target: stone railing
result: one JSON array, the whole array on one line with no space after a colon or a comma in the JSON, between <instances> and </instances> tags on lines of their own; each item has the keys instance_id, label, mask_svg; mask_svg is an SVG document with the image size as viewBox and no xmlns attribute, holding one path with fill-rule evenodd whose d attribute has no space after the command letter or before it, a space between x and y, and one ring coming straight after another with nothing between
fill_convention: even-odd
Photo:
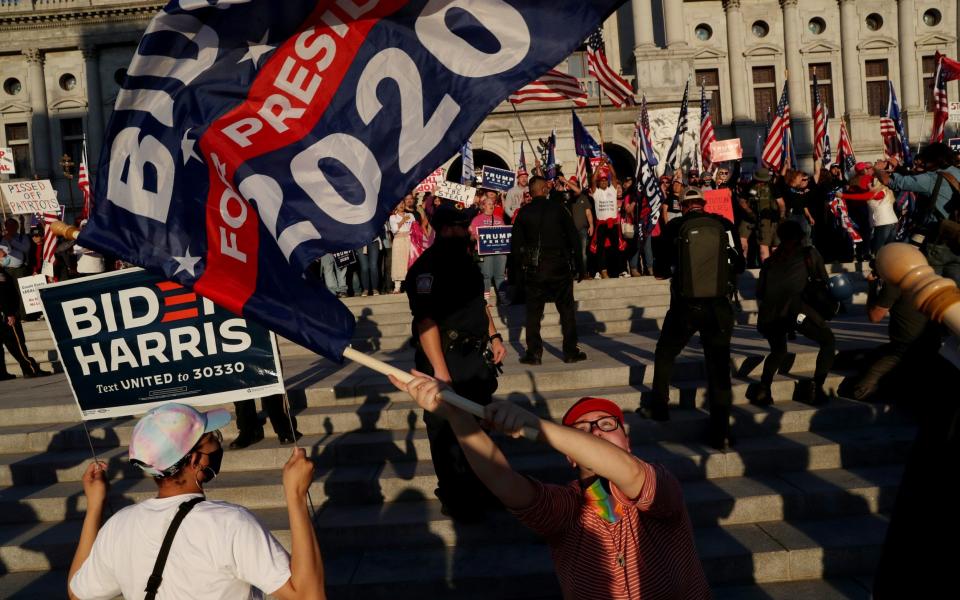
<instances>
[{"instance_id":1,"label":"stone railing","mask_svg":"<svg viewBox=\"0 0 960 600\"><path fill-rule=\"evenodd\" d=\"M600 85L596 78L590 77L586 77L584 78L578 78L582 87L587 93L589 98L594 99L599 98L601 91ZM621 75L621 77L629 83L633 89L635 89L634 82L635 77L631 75Z\"/></svg>"}]
</instances>

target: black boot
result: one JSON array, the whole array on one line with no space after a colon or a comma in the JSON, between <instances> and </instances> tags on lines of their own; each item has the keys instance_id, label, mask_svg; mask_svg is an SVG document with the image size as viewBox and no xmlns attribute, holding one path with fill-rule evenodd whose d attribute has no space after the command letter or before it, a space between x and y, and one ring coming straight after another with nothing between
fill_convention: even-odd
<instances>
[{"instance_id":1,"label":"black boot","mask_svg":"<svg viewBox=\"0 0 960 600\"><path fill-rule=\"evenodd\" d=\"M773 402L771 386L763 382L750 384L746 392L746 396L752 405L762 407L770 406Z\"/></svg>"},{"instance_id":2,"label":"black boot","mask_svg":"<svg viewBox=\"0 0 960 600\"><path fill-rule=\"evenodd\" d=\"M246 430L242 430L234 441L230 443L230 449L243 449L264 439L264 432L262 427L259 428Z\"/></svg>"}]
</instances>

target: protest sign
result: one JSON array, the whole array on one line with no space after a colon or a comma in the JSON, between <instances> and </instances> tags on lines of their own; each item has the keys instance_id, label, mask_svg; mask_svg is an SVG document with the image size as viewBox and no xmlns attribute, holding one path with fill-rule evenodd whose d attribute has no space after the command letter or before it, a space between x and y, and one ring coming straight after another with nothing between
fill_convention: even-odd
<instances>
[{"instance_id":1,"label":"protest sign","mask_svg":"<svg viewBox=\"0 0 960 600\"><path fill-rule=\"evenodd\" d=\"M139 269L129 269L40 287L40 294L47 322L69 382L84 420L136 415L171 401L200 406L250 399L285 392L274 336L268 330L225 310L180 285Z\"/></svg>"},{"instance_id":2,"label":"protest sign","mask_svg":"<svg viewBox=\"0 0 960 600\"><path fill-rule=\"evenodd\" d=\"M446 178L446 171L443 167L439 167L422 181L414 190L414 193L421 193L434 192L439 184Z\"/></svg>"},{"instance_id":3,"label":"protest sign","mask_svg":"<svg viewBox=\"0 0 960 600\"><path fill-rule=\"evenodd\" d=\"M717 163L727 161L742 160L742 148L740 139L730 139L728 140L722 140L714 141L710 146L710 162Z\"/></svg>"},{"instance_id":4,"label":"protest sign","mask_svg":"<svg viewBox=\"0 0 960 600\"><path fill-rule=\"evenodd\" d=\"M0 148L0 175L15 175L16 171L15 167L14 156L11 148L5 147L7 148Z\"/></svg>"},{"instance_id":5,"label":"protest sign","mask_svg":"<svg viewBox=\"0 0 960 600\"><path fill-rule=\"evenodd\" d=\"M956 152L960 152L960 138L948 138L948 144L952 150Z\"/></svg>"},{"instance_id":6,"label":"protest sign","mask_svg":"<svg viewBox=\"0 0 960 600\"><path fill-rule=\"evenodd\" d=\"M435 192L437 196L464 204L465 206L469 206L474 203L476 195L476 189L472 187L459 184L449 181L442 181Z\"/></svg>"},{"instance_id":7,"label":"protest sign","mask_svg":"<svg viewBox=\"0 0 960 600\"><path fill-rule=\"evenodd\" d=\"M960 102L949 102L948 117L948 121L952 123L960 123Z\"/></svg>"},{"instance_id":8,"label":"protest sign","mask_svg":"<svg viewBox=\"0 0 960 600\"><path fill-rule=\"evenodd\" d=\"M46 285L47 281L45 275L32 275L34 276L22 277L17 280L25 314L32 314L41 313L43 309L38 290L41 286Z\"/></svg>"},{"instance_id":9,"label":"protest sign","mask_svg":"<svg viewBox=\"0 0 960 600\"><path fill-rule=\"evenodd\" d=\"M478 250L478 255L509 254L511 249L512 226L483 226L477 228Z\"/></svg>"},{"instance_id":10,"label":"protest sign","mask_svg":"<svg viewBox=\"0 0 960 600\"><path fill-rule=\"evenodd\" d=\"M3 195L12 214L28 214L50 212L55 212L59 210L59 205L56 192L49 180L31 180L33 181L4 182L0 185Z\"/></svg>"},{"instance_id":11,"label":"protest sign","mask_svg":"<svg viewBox=\"0 0 960 600\"><path fill-rule=\"evenodd\" d=\"M734 219L732 201L732 193L728 187L723 189L704 191L703 194L706 201L705 212L721 215L733 223Z\"/></svg>"},{"instance_id":12,"label":"protest sign","mask_svg":"<svg viewBox=\"0 0 960 600\"><path fill-rule=\"evenodd\" d=\"M507 191L514 187L516 179L516 175L511 171L488 166L483 166L481 176L482 180L481 187L492 190L501 191Z\"/></svg>"},{"instance_id":13,"label":"protest sign","mask_svg":"<svg viewBox=\"0 0 960 600\"><path fill-rule=\"evenodd\" d=\"M341 252L334 253L334 258L336 267L341 269L346 268L357 262L356 254L352 251L345 251Z\"/></svg>"}]
</instances>

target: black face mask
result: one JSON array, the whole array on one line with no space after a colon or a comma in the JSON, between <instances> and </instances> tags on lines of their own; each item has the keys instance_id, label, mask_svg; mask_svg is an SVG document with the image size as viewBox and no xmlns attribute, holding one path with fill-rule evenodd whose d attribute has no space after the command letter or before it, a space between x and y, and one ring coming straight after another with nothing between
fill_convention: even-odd
<instances>
[{"instance_id":1,"label":"black face mask","mask_svg":"<svg viewBox=\"0 0 960 600\"><path fill-rule=\"evenodd\" d=\"M215 451L208 453L200 453L206 455L209 460L209 465L203 468L202 472L210 476L206 481L211 481L218 476L221 466L224 452L222 446Z\"/></svg>"}]
</instances>

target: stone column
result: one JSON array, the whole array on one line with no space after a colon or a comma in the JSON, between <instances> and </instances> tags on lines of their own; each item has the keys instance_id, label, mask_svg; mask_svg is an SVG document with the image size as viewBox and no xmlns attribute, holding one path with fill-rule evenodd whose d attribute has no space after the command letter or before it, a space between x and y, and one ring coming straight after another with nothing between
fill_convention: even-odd
<instances>
[{"instance_id":1,"label":"stone column","mask_svg":"<svg viewBox=\"0 0 960 600\"><path fill-rule=\"evenodd\" d=\"M812 126L808 108L809 101L806 89L806 72L800 52L801 27L797 0L780 0L784 29L784 46L788 79L787 83L790 103L793 146L797 154L798 166L803 169L809 169L812 164L807 160L812 154Z\"/></svg>"},{"instance_id":2,"label":"stone column","mask_svg":"<svg viewBox=\"0 0 960 600\"><path fill-rule=\"evenodd\" d=\"M655 47L653 28L653 20L651 4L651 0L631 0L631 6L633 18L633 24L635 45L635 49L646 49Z\"/></svg>"},{"instance_id":3,"label":"stone column","mask_svg":"<svg viewBox=\"0 0 960 600\"><path fill-rule=\"evenodd\" d=\"M686 24L684 19L683 0L663 0L663 11L665 24L666 44L668 48L685 47L688 45L686 41L685 32Z\"/></svg>"},{"instance_id":4,"label":"stone column","mask_svg":"<svg viewBox=\"0 0 960 600\"><path fill-rule=\"evenodd\" d=\"M900 91L904 108L908 111L917 111L921 110L920 83L917 65L916 40L916 7L915 0L898 0L898 25L899 35L900 69L901 74Z\"/></svg>"},{"instance_id":5,"label":"stone column","mask_svg":"<svg viewBox=\"0 0 960 600\"><path fill-rule=\"evenodd\" d=\"M80 51L84 60L85 77L88 106L87 131L86 139L87 143L87 156L88 168L95 168L97 163L104 133L104 120L100 73L97 47L91 45L80 46Z\"/></svg>"},{"instance_id":6,"label":"stone column","mask_svg":"<svg viewBox=\"0 0 960 600\"><path fill-rule=\"evenodd\" d=\"M842 53L844 102L847 115L860 117L865 114L864 108L861 71L857 46L859 23L855 0L839 0Z\"/></svg>"},{"instance_id":7,"label":"stone column","mask_svg":"<svg viewBox=\"0 0 960 600\"><path fill-rule=\"evenodd\" d=\"M734 123L743 123L751 121L749 101L749 88L744 51L745 28L739 0L724 0L723 5L726 15L728 55L733 114Z\"/></svg>"},{"instance_id":8,"label":"stone column","mask_svg":"<svg viewBox=\"0 0 960 600\"><path fill-rule=\"evenodd\" d=\"M788 85L790 100L791 115L804 119L809 113L807 108L808 102L805 86L806 77L802 58L799 51L800 45L800 22L798 8L798 0L780 0L784 25L784 42L786 65L789 72Z\"/></svg>"},{"instance_id":9,"label":"stone column","mask_svg":"<svg viewBox=\"0 0 960 600\"><path fill-rule=\"evenodd\" d=\"M28 81L32 112L31 135L31 145L33 149L33 167L34 173L42 178L48 178L52 175L51 168L51 149L49 135L49 122L44 70L44 63L45 59L42 51L35 48L30 48L23 51L28 64ZM31 174L22 174L27 178Z\"/></svg>"}]
</instances>

